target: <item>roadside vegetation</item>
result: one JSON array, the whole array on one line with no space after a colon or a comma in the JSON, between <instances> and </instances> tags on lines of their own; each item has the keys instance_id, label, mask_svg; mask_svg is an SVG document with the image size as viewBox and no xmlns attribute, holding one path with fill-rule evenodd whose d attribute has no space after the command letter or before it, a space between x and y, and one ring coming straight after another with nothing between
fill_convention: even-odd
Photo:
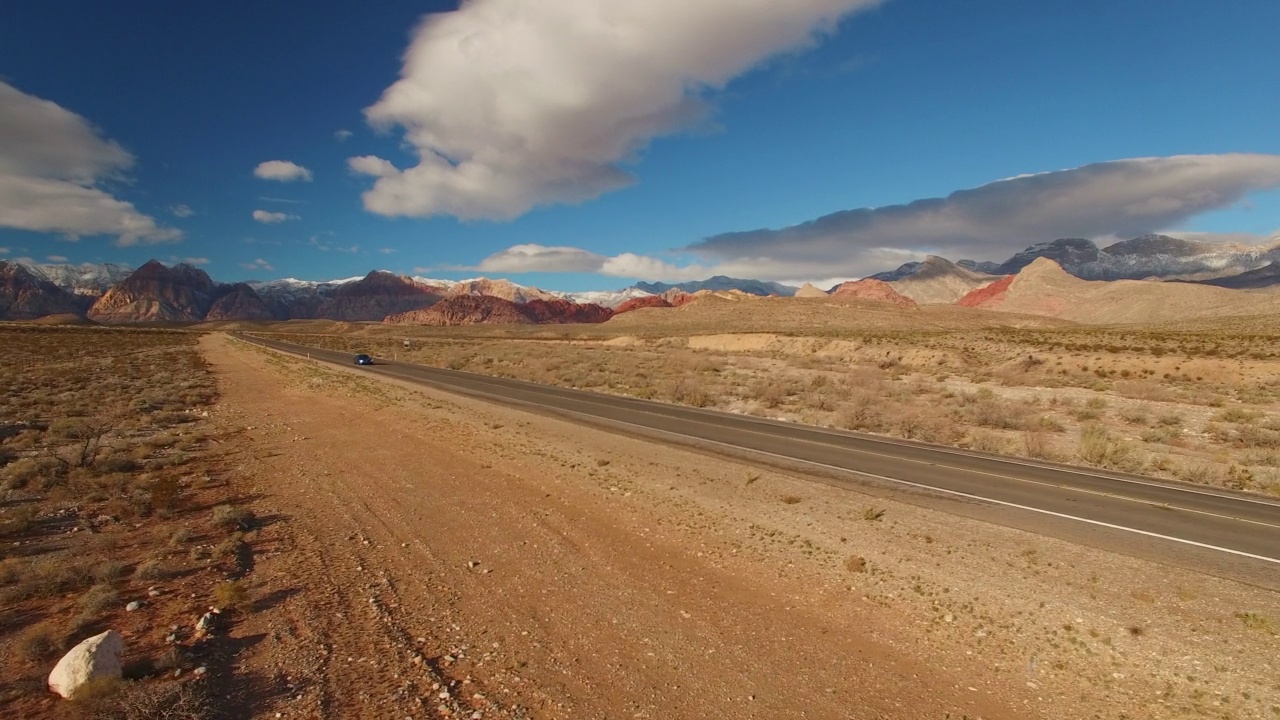
<instances>
[{"instance_id":1,"label":"roadside vegetation","mask_svg":"<svg viewBox=\"0 0 1280 720\"><path fill-rule=\"evenodd\" d=\"M1264 493L1280 494L1280 336L1272 332L1103 328L971 328L906 332L876 327L858 332L845 327L832 337L762 333L660 335L640 325L637 335L602 337L599 327L528 331L500 337L492 329L453 329L454 337L438 331L397 335L374 325L366 330L336 334L277 334L281 339L344 352L365 352L409 362L794 421L977 450L1115 470Z\"/></svg>"},{"instance_id":2,"label":"roadside vegetation","mask_svg":"<svg viewBox=\"0 0 1280 720\"><path fill-rule=\"evenodd\" d=\"M213 435L206 417L216 398L216 383L196 348L197 334L178 331L0 325L0 340L8 359L0 368L0 608L0 717L209 718L218 716L209 697L227 693L226 658L215 632L197 639L191 623L213 605L227 607L227 619L251 609L247 594L227 599L219 583L232 580L246 586L256 520L233 492L221 454L226 439ZM61 655L82 640L112 628L125 636L124 676L120 681L92 683L67 702L47 691L44 681Z\"/></svg>"}]
</instances>

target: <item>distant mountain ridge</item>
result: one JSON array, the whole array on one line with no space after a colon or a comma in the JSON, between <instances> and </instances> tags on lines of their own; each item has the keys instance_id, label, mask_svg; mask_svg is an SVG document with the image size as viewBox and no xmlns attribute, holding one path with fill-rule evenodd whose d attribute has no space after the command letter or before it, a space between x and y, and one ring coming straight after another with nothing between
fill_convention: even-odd
<instances>
[{"instance_id":1,"label":"distant mountain ridge","mask_svg":"<svg viewBox=\"0 0 1280 720\"><path fill-rule=\"evenodd\" d=\"M775 295L786 297L793 297L798 288L774 282L733 278L720 275L705 280L671 284L659 282L650 283L640 282L632 287L654 295L660 295L671 290L677 290L690 294L703 290L719 291L738 290L749 294L762 296Z\"/></svg>"}]
</instances>

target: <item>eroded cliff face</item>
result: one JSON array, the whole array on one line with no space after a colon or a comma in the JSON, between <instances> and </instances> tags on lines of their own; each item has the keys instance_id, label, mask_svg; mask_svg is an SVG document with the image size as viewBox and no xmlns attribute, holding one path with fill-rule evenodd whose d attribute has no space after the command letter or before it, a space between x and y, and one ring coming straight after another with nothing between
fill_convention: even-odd
<instances>
[{"instance_id":1,"label":"eroded cliff face","mask_svg":"<svg viewBox=\"0 0 1280 720\"><path fill-rule=\"evenodd\" d=\"M40 279L18 264L0 261L0 320L29 320L51 315L82 314L84 307L80 299L49 281Z\"/></svg>"},{"instance_id":2,"label":"eroded cliff face","mask_svg":"<svg viewBox=\"0 0 1280 720\"><path fill-rule=\"evenodd\" d=\"M373 271L359 281L344 284L333 289L328 298L316 307L314 317L326 319L349 321L380 321L392 315L429 308L440 300L447 292L442 288L418 283L409 278L382 271Z\"/></svg>"},{"instance_id":3,"label":"eroded cliff face","mask_svg":"<svg viewBox=\"0 0 1280 720\"><path fill-rule=\"evenodd\" d=\"M109 290L93 304L86 315L93 320L106 323L189 322L204 320L219 295L220 288L204 271L190 265L180 264L170 268L152 259Z\"/></svg>"}]
</instances>

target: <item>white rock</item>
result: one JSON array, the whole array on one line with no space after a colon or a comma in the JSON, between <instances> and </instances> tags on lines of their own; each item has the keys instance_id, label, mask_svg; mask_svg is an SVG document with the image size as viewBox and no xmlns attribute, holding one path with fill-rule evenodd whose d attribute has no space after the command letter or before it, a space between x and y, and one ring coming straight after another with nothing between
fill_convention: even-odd
<instances>
[{"instance_id":1,"label":"white rock","mask_svg":"<svg viewBox=\"0 0 1280 720\"><path fill-rule=\"evenodd\" d=\"M85 683L98 678L120 678L122 673L120 655L123 651L123 637L113 629L100 634L89 638L78 644L59 660L48 678L48 688L64 698L69 698Z\"/></svg>"},{"instance_id":2,"label":"white rock","mask_svg":"<svg viewBox=\"0 0 1280 720\"><path fill-rule=\"evenodd\" d=\"M139 610L141 607L141 603L137 601L131 601L126 606L126 611L131 612Z\"/></svg>"}]
</instances>

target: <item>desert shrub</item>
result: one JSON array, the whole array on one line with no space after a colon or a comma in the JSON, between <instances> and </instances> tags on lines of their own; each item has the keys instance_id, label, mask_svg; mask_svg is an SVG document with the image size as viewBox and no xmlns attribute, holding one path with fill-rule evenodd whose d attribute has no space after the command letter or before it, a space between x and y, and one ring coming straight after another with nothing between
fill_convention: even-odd
<instances>
[{"instance_id":1,"label":"desert shrub","mask_svg":"<svg viewBox=\"0 0 1280 720\"><path fill-rule=\"evenodd\" d=\"M47 485L56 478L61 471L61 464L56 459L49 457L30 457L17 460L4 467L0 474L0 478L7 489L20 489L36 484L42 487Z\"/></svg>"},{"instance_id":2,"label":"desert shrub","mask_svg":"<svg viewBox=\"0 0 1280 720\"><path fill-rule=\"evenodd\" d=\"M164 512L172 511L177 507L181 489L179 481L176 477L165 477L153 481L147 488L149 504L152 510Z\"/></svg>"},{"instance_id":3,"label":"desert shrub","mask_svg":"<svg viewBox=\"0 0 1280 720\"><path fill-rule=\"evenodd\" d=\"M221 529L245 531L250 530L255 518L254 513L250 510L226 504L216 506L213 510L213 524Z\"/></svg>"},{"instance_id":4,"label":"desert shrub","mask_svg":"<svg viewBox=\"0 0 1280 720\"><path fill-rule=\"evenodd\" d=\"M192 535L191 532L188 528L183 527L174 531L169 540L169 545L180 545L184 544L190 540Z\"/></svg>"},{"instance_id":5,"label":"desert shrub","mask_svg":"<svg viewBox=\"0 0 1280 720\"><path fill-rule=\"evenodd\" d=\"M867 394L858 394L840 408L837 415L836 424L843 429L876 432L885 430L885 420L879 404L874 396Z\"/></svg>"},{"instance_id":6,"label":"desert shrub","mask_svg":"<svg viewBox=\"0 0 1280 720\"><path fill-rule=\"evenodd\" d=\"M1030 410L1029 406L993 399L979 401L968 408L968 415L971 422L982 427L1011 430L1019 430L1025 428Z\"/></svg>"},{"instance_id":7,"label":"desert shrub","mask_svg":"<svg viewBox=\"0 0 1280 720\"><path fill-rule=\"evenodd\" d=\"M163 563L159 560L153 559L142 562L138 565L134 571L134 575L139 578L149 580L162 578L165 573Z\"/></svg>"},{"instance_id":8,"label":"desert shrub","mask_svg":"<svg viewBox=\"0 0 1280 720\"><path fill-rule=\"evenodd\" d=\"M1251 423L1263 416L1262 413L1255 411L1239 407L1234 407L1223 410L1215 415L1214 420L1219 422L1236 423Z\"/></svg>"},{"instance_id":9,"label":"desert shrub","mask_svg":"<svg viewBox=\"0 0 1280 720\"><path fill-rule=\"evenodd\" d=\"M39 623L26 629L18 639L16 647L19 656L28 661L35 662L45 662L56 656L60 649L53 627L48 623Z\"/></svg>"},{"instance_id":10,"label":"desert shrub","mask_svg":"<svg viewBox=\"0 0 1280 720\"><path fill-rule=\"evenodd\" d=\"M1169 413L1161 416L1157 421L1159 425L1166 427L1180 427L1183 423L1183 419L1181 415L1176 413Z\"/></svg>"},{"instance_id":11,"label":"desert shrub","mask_svg":"<svg viewBox=\"0 0 1280 720\"><path fill-rule=\"evenodd\" d=\"M1133 447L1122 439L1116 438L1103 426L1095 424L1083 426L1077 452L1080 459L1087 463L1107 468L1126 471L1135 470L1142 464Z\"/></svg>"},{"instance_id":12,"label":"desert shrub","mask_svg":"<svg viewBox=\"0 0 1280 720\"><path fill-rule=\"evenodd\" d=\"M1182 433L1180 429L1173 427L1163 427L1149 428L1143 431L1140 437L1144 442L1171 445L1180 440Z\"/></svg>"},{"instance_id":13,"label":"desert shrub","mask_svg":"<svg viewBox=\"0 0 1280 720\"><path fill-rule=\"evenodd\" d=\"M1026 456L1031 458L1045 460L1053 460L1057 455L1053 447L1053 443L1045 433L1037 431L1029 431L1024 434L1024 451Z\"/></svg>"},{"instance_id":14,"label":"desert shrub","mask_svg":"<svg viewBox=\"0 0 1280 720\"><path fill-rule=\"evenodd\" d=\"M250 609L252 604L249 598L249 593L243 584L238 581L232 580L219 583L214 589L214 599L217 607L246 611Z\"/></svg>"},{"instance_id":15,"label":"desert shrub","mask_svg":"<svg viewBox=\"0 0 1280 720\"><path fill-rule=\"evenodd\" d=\"M0 594L0 605L13 603L35 598L48 598L67 593L90 584L92 577L87 566L82 563L62 561L58 559L45 558L37 561L24 563L17 571L17 579Z\"/></svg>"},{"instance_id":16,"label":"desert shrub","mask_svg":"<svg viewBox=\"0 0 1280 720\"><path fill-rule=\"evenodd\" d=\"M93 567L91 573L93 578L100 583L111 583L125 576L128 569L124 563L112 560L108 560L100 563Z\"/></svg>"},{"instance_id":17,"label":"desert shrub","mask_svg":"<svg viewBox=\"0 0 1280 720\"><path fill-rule=\"evenodd\" d=\"M854 555L850 555L844 562L844 566L847 571L860 573L866 571L867 565L866 559L860 556Z\"/></svg>"},{"instance_id":18,"label":"desert shrub","mask_svg":"<svg viewBox=\"0 0 1280 720\"><path fill-rule=\"evenodd\" d=\"M1007 452L1008 445L1005 438L995 433L978 430L970 433L968 446L973 449L982 452L1002 454Z\"/></svg>"},{"instance_id":19,"label":"desert shrub","mask_svg":"<svg viewBox=\"0 0 1280 720\"><path fill-rule=\"evenodd\" d=\"M1150 416L1145 408L1136 407L1124 408L1119 413L1119 417L1127 423L1137 425L1147 425L1150 421Z\"/></svg>"},{"instance_id":20,"label":"desert shrub","mask_svg":"<svg viewBox=\"0 0 1280 720\"><path fill-rule=\"evenodd\" d=\"M96 718L102 720L213 720L223 716L209 697L207 688L202 683L184 682L165 680L140 680L126 682L114 681L113 686L92 697L76 697L75 702L82 718Z\"/></svg>"},{"instance_id":21,"label":"desert shrub","mask_svg":"<svg viewBox=\"0 0 1280 720\"><path fill-rule=\"evenodd\" d=\"M1271 449L1280 448L1280 431L1249 425L1239 427L1232 439L1234 445L1247 448L1267 448Z\"/></svg>"},{"instance_id":22,"label":"desert shrub","mask_svg":"<svg viewBox=\"0 0 1280 720\"><path fill-rule=\"evenodd\" d=\"M107 584L98 584L92 586L78 598L77 603L84 614L88 616L96 615L118 603L119 597L115 590Z\"/></svg>"}]
</instances>

